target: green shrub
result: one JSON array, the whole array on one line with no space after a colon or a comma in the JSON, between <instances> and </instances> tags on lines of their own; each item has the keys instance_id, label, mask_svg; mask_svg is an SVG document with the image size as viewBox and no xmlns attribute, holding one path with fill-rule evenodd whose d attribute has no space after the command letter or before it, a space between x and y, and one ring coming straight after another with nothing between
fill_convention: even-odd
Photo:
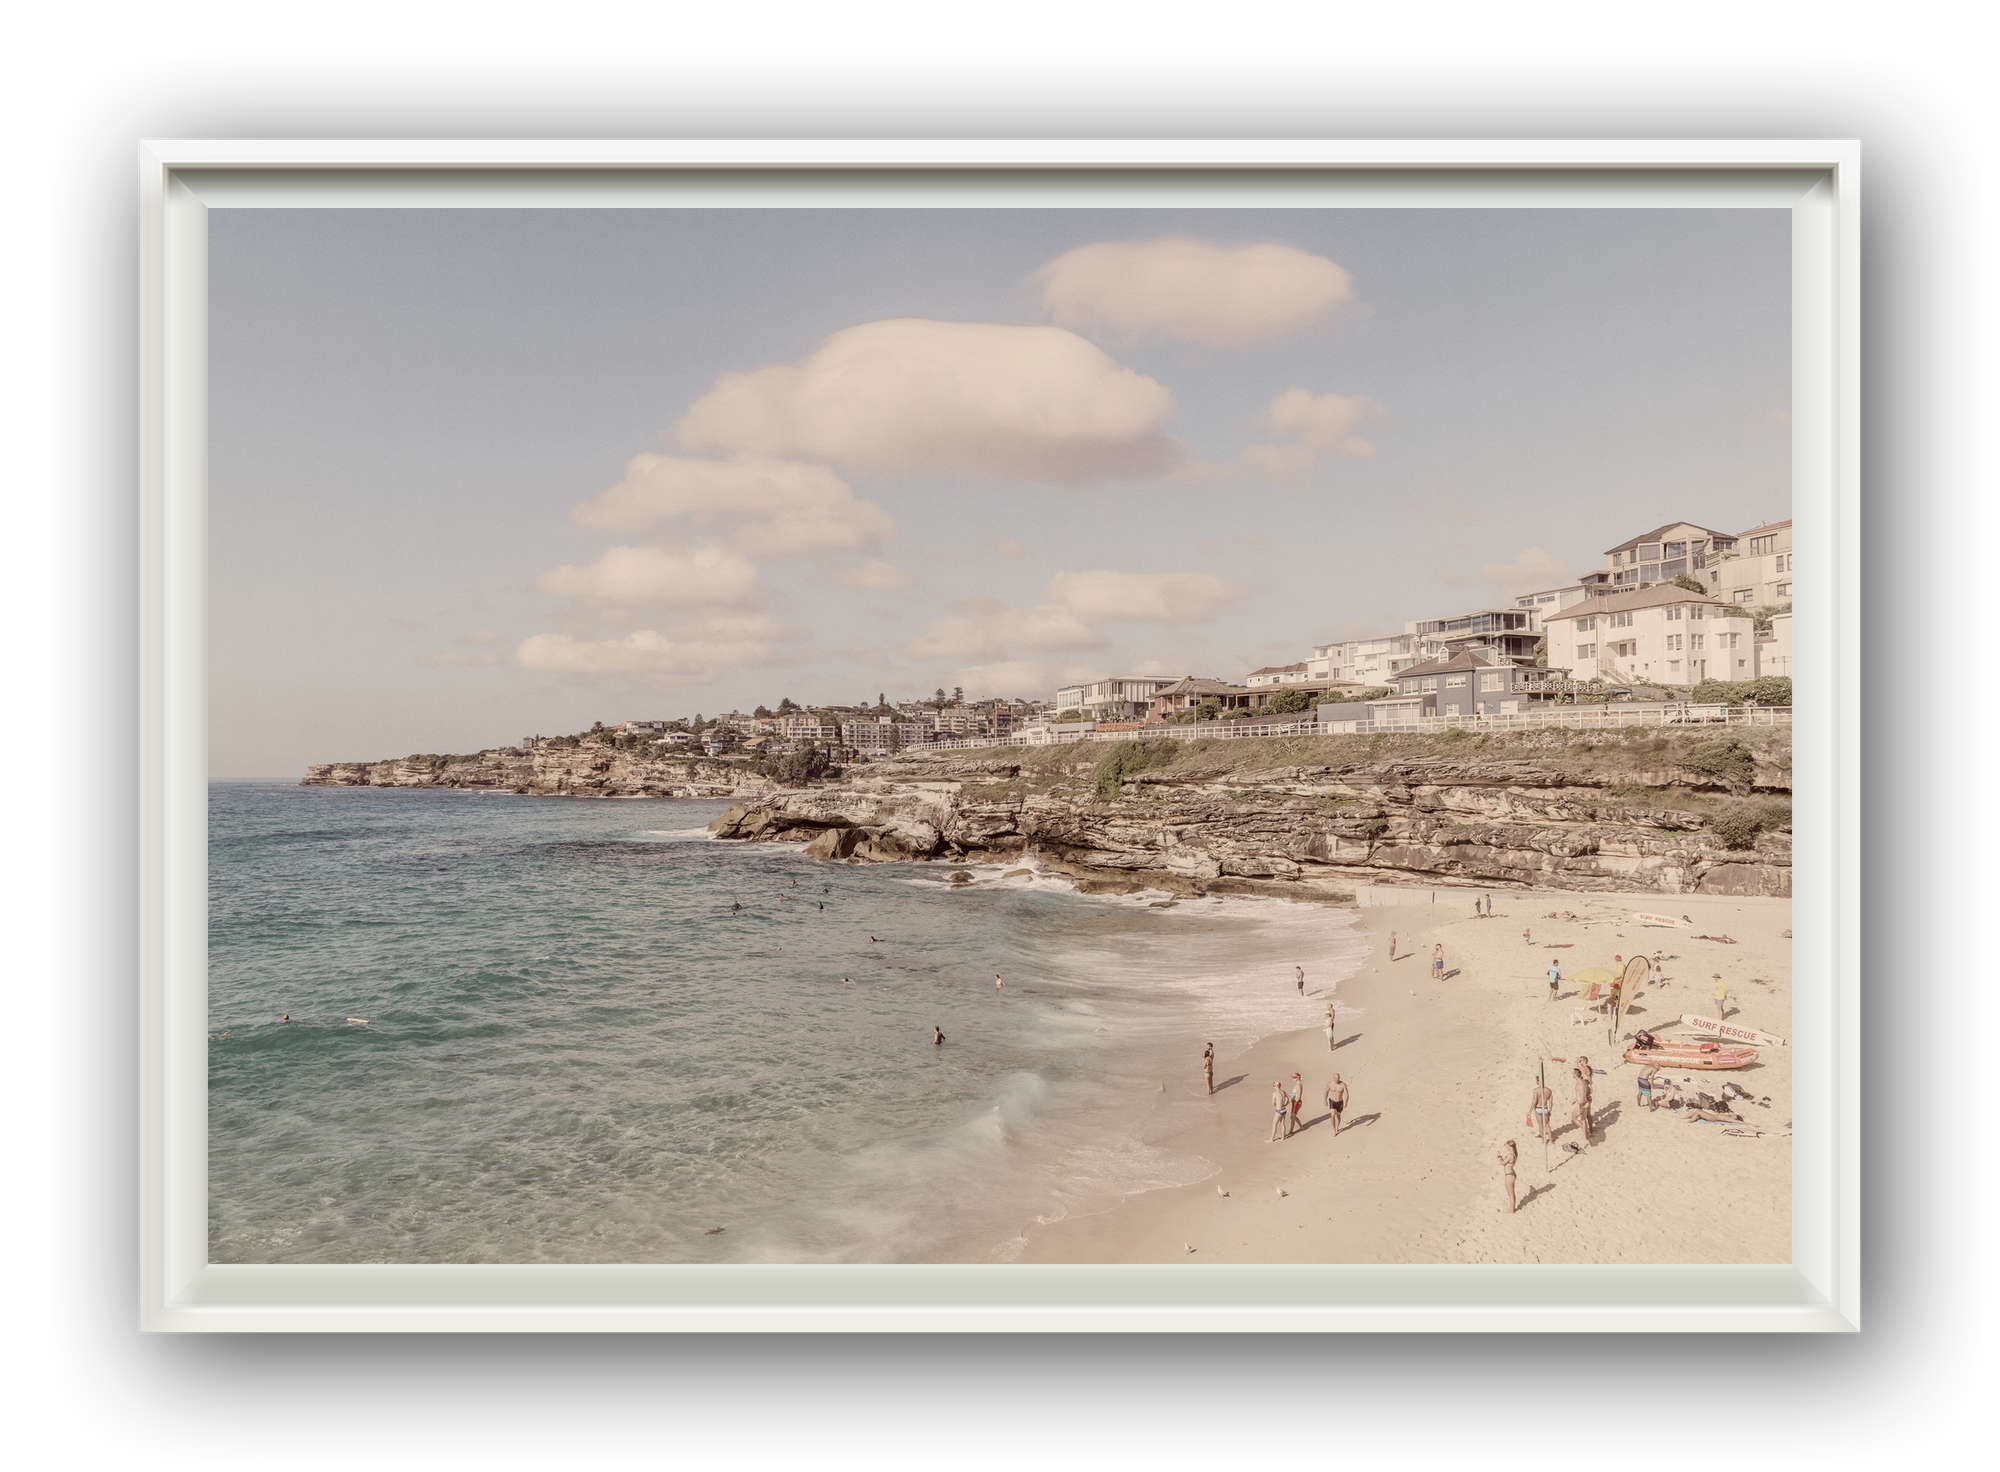
<instances>
[{"instance_id":1,"label":"green shrub","mask_svg":"<svg viewBox=\"0 0 2000 1472\"><path fill-rule=\"evenodd\" d=\"M1755 781L1755 759L1753 753L1740 739L1730 737L1706 742L1693 748L1680 759L1679 765L1688 771L1723 782L1733 790L1747 790Z\"/></svg>"},{"instance_id":2,"label":"green shrub","mask_svg":"<svg viewBox=\"0 0 2000 1472\"><path fill-rule=\"evenodd\" d=\"M1269 714L1287 714L1303 712L1313 707L1318 699L1299 688L1284 689L1271 699L1265 709Z\"/></svg>"},{"instance_id":3,"label":"green shrub","mask_svg":"<svg viewBox=\"0 0 2000 1472\"><path fill-rule=\"evenodd\" d=\"M1753 847L1757 835L1766 827L1769 815L1761 805L1750 803L1734 803L1710 820L1710 830L1731 850L1745 850Z\"/></svg>"},{"instance_id":4,"label":"green shrub","mask_svg":"<svg viewBox=\"0 0 2000 1472\"><path fill-rule=\"evenodd\" d=\"M1092 785L1097 798L1106 801L1114 800L1121 794L1124 781L1145 770L1169 764L1175 759L1177 743L1159 740L1143 741L1118 742L1098 760L1092 771Z\"/></svg>"}]
</instances>

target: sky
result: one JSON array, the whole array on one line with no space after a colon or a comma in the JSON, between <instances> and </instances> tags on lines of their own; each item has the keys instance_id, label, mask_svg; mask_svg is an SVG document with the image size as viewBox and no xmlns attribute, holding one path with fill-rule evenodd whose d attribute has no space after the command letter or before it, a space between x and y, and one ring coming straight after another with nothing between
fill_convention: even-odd
<instances>
[{"instance_id":1,"label":"sky","mask_svg":"<svg viewBox=\"0 0 2000 1472\"><path fill-rule=\"evenodd\" d=\"M296 777L308 763L478 749L614 721L950 691L1048 698L1058 682L1110 674L1242 676L1306 657L1315 642L1385 632L1571 580L1628 537L1673 520L1735 531L1789 515L1789 217L1783 210L1230 210L220 210L210 219L210 765L213 778Z\"/></svg>"}]
</instances>

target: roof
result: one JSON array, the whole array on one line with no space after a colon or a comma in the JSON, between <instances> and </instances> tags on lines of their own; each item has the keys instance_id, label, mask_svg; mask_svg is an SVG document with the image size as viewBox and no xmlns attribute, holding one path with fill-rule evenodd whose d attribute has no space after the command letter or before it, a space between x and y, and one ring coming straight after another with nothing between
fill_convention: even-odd
<instances>
[{"instance_id":1,"label":"roof","mask_svg":"<svg viewBox=\"0 0 2000 1472\"><path fill-rule=\"evenodd\" d=\"M1734 540L1736 534L1718 531L1691 523L1677 522L1663 525L1605 551L1607 555L1632 549L1642 544L1661 540L1665 534L1679 527L1685 526L1712 537L1721 537Z\"/></svg>"},{"instance_id":2,"label":"roof","mask_svg":"<svg viewBox=\"0 0 2000 1472\"><path fill-rule=\"evenodd\" d=\"M1740 538L1747 538L1758 533L1771 532L1789 527L1793 524L1790 518L1780 521L1767 523L1754 527L1740 534Z\"/></svg>"},{"instance_id":3,"label":"roof","mask_svg":"<svg viewBox=\"0 0 2000 1472\"><path fill-rule=\"evenodd\" d=\"M1390 678L1400 680L1416 677L1427 677L1448 672L1492 669L1500 667L1467 650L1445 661L1432 661L1394 672Z\"/></svg>"},{"instance_id":4,"label":"roof","mask_svg":"<svg viewBox=\"0 0 2000 1472\"><path fill-rule=\"evenodd\" d=\"M1281 666L1265 666L1251 672L1252 677L1265 674L1283 673L1302 670L1306 669L1306 663L1302 661Z\"/></svg>"},{"instance_id":5,"label":"roof","mask_svg":"<svg viewBox=\"0 0 2000 1472\"><path fill-rule=\"evenodd\" d=\"M1645 589L1597 596L1543 617L1544 625L1563 620L1679 604L1699 604L1721 608L1731 606L1715 598L1695 592L1671 583L1663 583Z\"/></svg>"}]
</instances>

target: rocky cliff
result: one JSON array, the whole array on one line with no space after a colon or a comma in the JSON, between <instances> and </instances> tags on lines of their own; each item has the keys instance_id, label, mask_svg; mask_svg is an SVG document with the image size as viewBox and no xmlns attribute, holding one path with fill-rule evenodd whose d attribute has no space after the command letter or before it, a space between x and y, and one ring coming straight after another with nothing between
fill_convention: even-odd
<instances>
[{"instance_id":1,"label":"rocky cliff","mask_svg":"<svg viewBox=\"0 0 2000 1472\"><path fill-rule=\"evenodd\" d=\"M532 751L502 748L464 756L419 756L365 763L333 763L310 766L301 786L444 787L556 796L714 798L773 793L778 785L740 761L652 756L588 743L569 747L542 746Z\"/></svg>"},{"instance_id":2,"label":"rocky cliff","mask_svg":"<svg viewBox=\"0 0 2000 1472\"><path fill-rule=\"evenodd\" d=\"M1540 731L1509 736L1301 738L990 753L985 760L916 757L874 765L844 783L768 794L733 808L711 826L719 838L804 841L813 855L856 863L924 859L1007 859L1029 854L1092 885L1155 886L1182 893L1237 891L1342 894L1359 881L1427 882L1568 889L1788 895L1790 891L1790 732L1758 730L1718 739L1650 731L1631 734Z\"/></svg>"}]
</instances>

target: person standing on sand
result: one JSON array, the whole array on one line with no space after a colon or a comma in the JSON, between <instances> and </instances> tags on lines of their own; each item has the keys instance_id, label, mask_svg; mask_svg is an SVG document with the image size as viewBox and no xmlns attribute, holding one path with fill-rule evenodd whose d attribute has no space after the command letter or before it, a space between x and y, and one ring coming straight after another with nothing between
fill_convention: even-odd
<instances>
[{"instance_id":1,"label":"person standing on sand","mask_svg":"<svg viewBox=\"0 0 2000 1472\"><path fill-rule=\"evenodd\" d=\"M1552 961L1547 971L1548 989L1548 998L1551 1003L1556 1002L1562 978L1559 958Z\"/></svg>"},{"instance_id":2,"label":"person standing on sand","mask_svg":"<svg viewBox=\"0 0 2000 1472\"><path fill-rule=\"evenodd\" d=\"M1588 1058L1579 1055L1573 1071L1576 1082L1575 1109L1575 1123L1582 1133L1585 1146L1590 1144L1594 1124L1592 1070Z\"/></svg>"},{"instance_id":3,"label":"person standing on sand","mask_svg":"<svg viewBox=\"0 0 2000 1472\"><path fill-rule=\"evenodd\" d=\"M1726 986L1720 973L1713 973L1713 994L1718 1021L1726 1019L1728 994Z\"/></svg>"},{"instance_id":4,"label":"person standing on sand","mask_svg":"<svg viewBox=\"0 0 2000 1472\"><path fill-rule=\"evenodd\" d=\"M1328 1107L1333 1136L1337 1136L1342 1127L1342 1116L1349 1097L1348 1087L1337 1071L1326 1087L1324 1101Z\"/></svg>"},{"instance_id":5,"label":"person standing on sand","mask_svg":"<svg viewBox=\"0 0 2000 1472\"><path fill-rule=\"evenodd\" d=\"M1389 938L1389 959L1393 961L1396 957L1397 947L1397 934L1393 929Z\"/></svg>"},{"instance_id":6,"label":"person standing on sand","mask_svg":"<svg viewBox=\"0 0 2000 1472\"><path fill-rule=\"evenodd\" d=\"M1532 945L1531 933L1529 928L1524 928L1523 937L1524 944Z\"/></svg>"},{"instance_id":7,"label":"person standing on sand","mask_svg":"<svg viewBox=\"0 0 2000 1472\"><path fill-rule=\"evenodd\" d=\"M1336 1027L1336 1018L1335 1005L1330 1002L1326 1010L1325 1031L1330 1053L1335 1049Z\"/></svg>"},{"instance_id":8,"label":"person standing on sand","mask_svg":"<svg viewBox=\"0 0 2000 1472\"><path fill-rule=\"evenodd\" d=\"M1286 1131L1287 1136L1298 1132L1301 1127L1300 1116L1303 1099L1303 1085L1301 1075L1295 1071L1289 1087L1289 1113Z\"/></svg>"},{"instance_id":9,"label":"person standing on sand","mask_svg":"<svg viewBox=\"0 0 2000 1472\"><path fill-rule=\"evenodd\" d=\"M1206 1094L1212 1096L1214 1090L1213 1069L1214 1057L1212 1041L1205 1044L1202 1058L1202 1069L1204 1078Z\"/></svg>"},{"instance_id":10,"label":"person standing on sand","mask_svg":"<svg viewBox=\"0 0 2000 1472\"><path fill-rule=\"evenodd\" d=\"M1498 1157L1503 1169L1504 1183L1510 1214L1517 1212L1516 1188L1516 1164L1518 1157L1518 1149L1515 1140L1508 1140L1499 1153Z\"/></svg>"},{"instance_id":11,"label":"person standing on sand","mask_svg":"<svg viewBox=\"0 0 2000 1472\"><path fill-rule=\"evenodd\" d=\"M1303 996L1305 992L1305 974L1302 966L1295 966L1296 983L1299 996Z\"/></svg>"},{"instance_id":12,"label":"person standing on sand","mask_svg":"<svg viewBox=\"0 0 2000 1472\"><path fill-rule=\"evenodd\" d=\"M1547 1141L1551 1136L1553 1093L1546 1083L1539 1081L1532 1093L1528 1122L1535 1129L1538 1140Z\"/></svg>"},{"instance_id":13,"label":"person standing on sand","mask_svg":"<svg viewBox=\"0 0 2000 1472\"><path fill-rule=\"evenodd\" d=\"M1274 1082L1272 1103L1274 1110L1274 1119L1269 1142L1279 1142L1288 1112L1289 1101L1284 1083L1280 1080Z\"/></svg>"},{"instance_id":14,"label":"person standing on sand","mask_svg":"<svg viewBox=\"0 0 2000 1472\"><path fill-rule=\"evenodd\" d=\"M1434 945L1432 971L1434 980L1442 980L1445 967L1443 946L1440 942Z\"/></svg>"}]
</instances>

